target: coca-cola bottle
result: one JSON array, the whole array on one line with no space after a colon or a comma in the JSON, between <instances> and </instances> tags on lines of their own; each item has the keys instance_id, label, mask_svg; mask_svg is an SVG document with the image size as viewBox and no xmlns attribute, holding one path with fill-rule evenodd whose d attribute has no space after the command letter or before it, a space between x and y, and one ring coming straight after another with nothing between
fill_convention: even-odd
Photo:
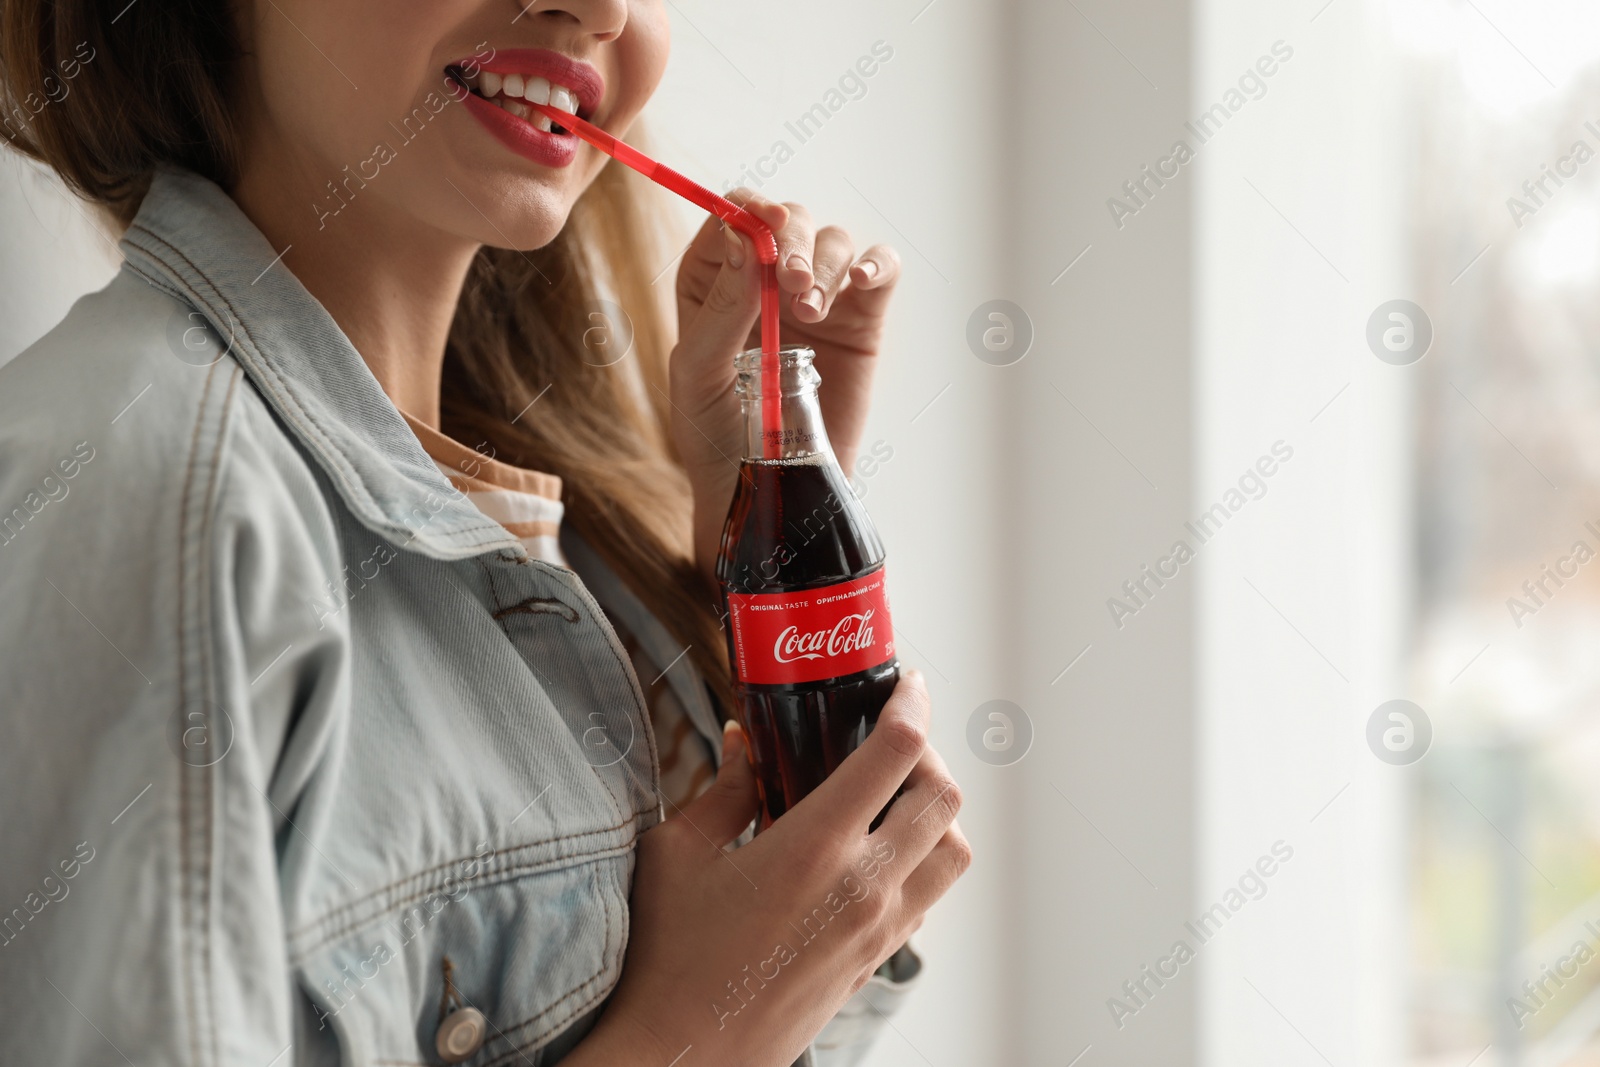
<instances>
[{"instance_id":1,"label":"coca-cola bottle","mask_svg":"<svg viewBox=\"0 0 1600 1067\"><path fill-rule=\"evenodd\" d=\"M810 348L787 346L780 350L781 418L768 427L774 408L763 403L760 349L743 352L735 363L746 432L739 481L722 536L716 572L722 587L734 684L760 785L763 829L820 783L870 732L899 677L884 572L885 552L877 532L833 455L817 404L818 375Z\"/></svg>"}]
</instances>

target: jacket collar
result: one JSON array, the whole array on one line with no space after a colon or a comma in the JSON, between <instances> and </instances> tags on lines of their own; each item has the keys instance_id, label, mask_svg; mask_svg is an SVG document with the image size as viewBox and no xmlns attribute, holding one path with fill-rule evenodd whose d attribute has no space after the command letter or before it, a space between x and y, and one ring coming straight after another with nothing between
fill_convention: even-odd
<instances>
[{"instance_id":1,"label":"jacket collar","mask_svg":"<svg viewBox=\"0 0 1600 1067\"><path fill-rule=\"evenodd\" d=\"M320 467L351 512L364 525L399 545L442 559L463 558L501 548L523 555L521 543L452 488L425 452L358 353L325 309L279 261L280 255L219 186L193 173L165 167L156 173L140 210L120 244L131 270L199 310L307 455Z\"/></svg>"}]
</instances>

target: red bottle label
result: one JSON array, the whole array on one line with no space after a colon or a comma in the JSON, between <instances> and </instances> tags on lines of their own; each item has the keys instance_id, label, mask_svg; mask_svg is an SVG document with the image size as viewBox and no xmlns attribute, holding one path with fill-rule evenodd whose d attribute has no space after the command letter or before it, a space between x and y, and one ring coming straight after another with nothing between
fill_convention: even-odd
<instances>
[{"instance_id":1,"label":"red bottle label","mask_svg":"<svg viewBox=\"0 0 1600 1067\"><path fill-rule=\"evenodd\" d=\"M737 679L748 684L790 684L825 680L853 674L885 663L895 655L884 567L867 575L842 583L790 593L728 595Z\"/></svg>"}]
</instances>

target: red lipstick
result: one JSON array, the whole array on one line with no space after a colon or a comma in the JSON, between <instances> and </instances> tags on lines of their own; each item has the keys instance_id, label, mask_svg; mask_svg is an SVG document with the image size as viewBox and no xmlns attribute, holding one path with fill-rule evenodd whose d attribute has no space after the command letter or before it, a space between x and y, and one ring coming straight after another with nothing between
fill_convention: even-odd
<instances>
[{"instance_id":1,"label":"red lipstick","mask_svg":"<svg viewBox=\"0 0 1600 1067\"><path fill-rule=\"evenodd\" d=\"M476 91L467 91L467 82L481 83L484 74L521 76L525 80L540 78L571 91L580 117L589 118L604 98L604 79L593 66L549 49L508 49L492 51L487 59L480 53L451 65L448 72L460 98L469 112L508 148L527 159L544 166L563 167L571 164L577 155L578 139L564 129L560 133L541 129L534 122L543 118L532 112L528 119L518 117Z\"/></svg>"},{"instance_id":2,"label":"red lipstick","mask_svg":"<svg viewBox=\"0 0 1600 1067\"><path fill-rule=\"evenodd\" d=\"M468 94L464 99L468 112L480 121L492 134L513 151L538 164L553 167L569 166L577 156L578 139L570 133L557 134L540 130L527 120L521 119L475 94Z\"/></svg>"},{"instance_id":3,"label":"red lipstick","mask_svg":"<svg viewBox=\"0 0 1600 1067\"><path fill-rule=\"evenodd\" d=\"M518 73L526 77L543 77L555 84L567 87L576 94L579 104L578 115L588 119L604 97L605 83L599 71L591 65L548 49L507 49L495 52L491 58L480 63L479 70L502 74Z\"/></svg>"}]
</instances>

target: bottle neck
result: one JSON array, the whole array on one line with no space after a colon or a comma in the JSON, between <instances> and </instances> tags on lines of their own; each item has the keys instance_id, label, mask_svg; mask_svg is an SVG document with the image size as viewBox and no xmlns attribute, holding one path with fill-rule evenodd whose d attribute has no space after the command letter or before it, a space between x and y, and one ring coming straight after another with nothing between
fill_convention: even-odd
<instances>
[{"instance_id":1,"label":"bottle neck","mask_svg":"<svg viewBox=\"0 0 1600 1067\"><path fill-rule=\"evenodd\" d=\"M738 357L736 390L741 402L745 428L743 459L751 461L774 461L797 460L815 456L832 457L832 451L818 403L817 388L820 378L812 365L812 351L807 348L788 346L779 350L779 421L774 425L767 424L771 405L765 403L761 356L759 349L743 353Z\"/></svg>"}]
</instances>

